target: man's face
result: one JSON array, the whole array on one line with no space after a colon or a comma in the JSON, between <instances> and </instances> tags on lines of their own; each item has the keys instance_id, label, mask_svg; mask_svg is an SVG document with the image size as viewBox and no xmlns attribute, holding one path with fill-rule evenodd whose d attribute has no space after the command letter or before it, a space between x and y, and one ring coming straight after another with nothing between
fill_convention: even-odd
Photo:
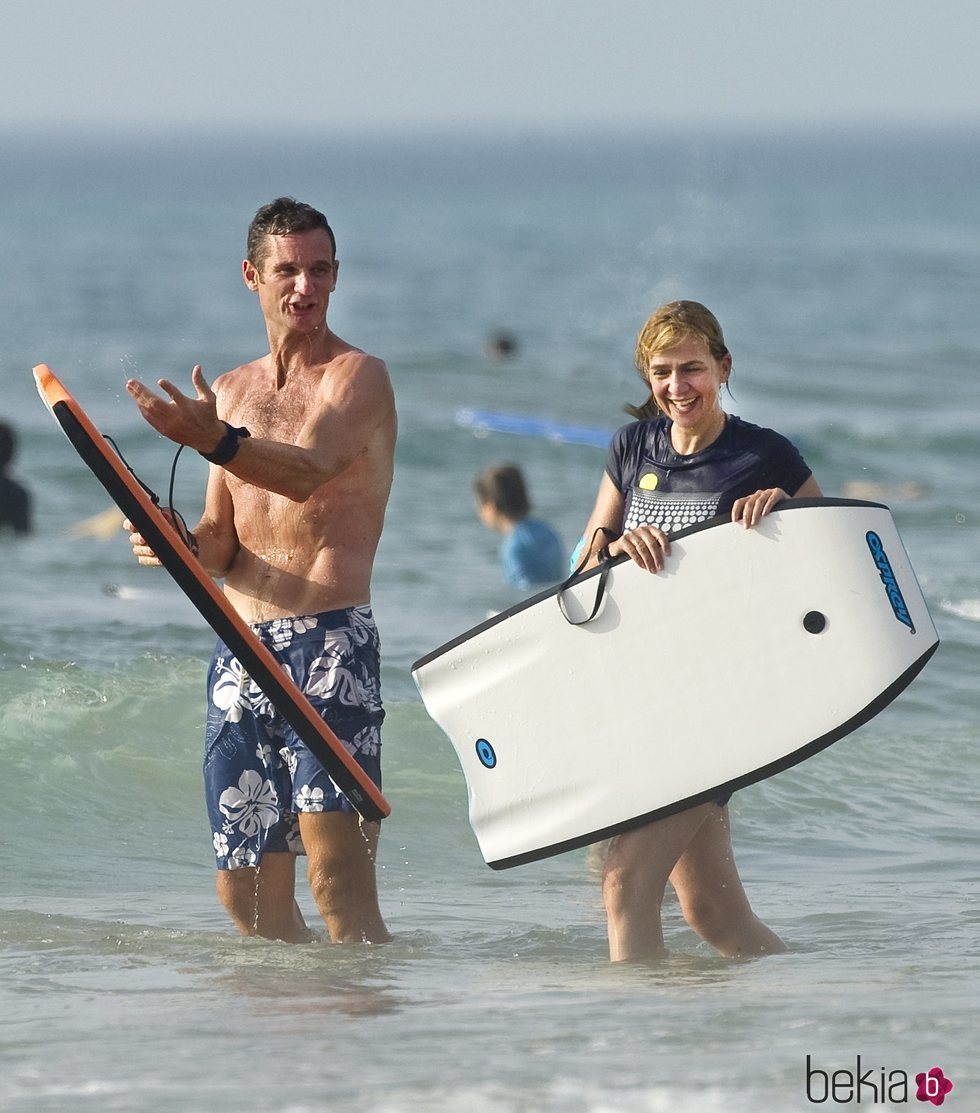
<instances>
[{"instance_id":1,"label":"man's face","mask_svg":"<svg viewBox=\"0 0 980 1113\"><path fill-rule=\"evenodd\" d=\"M296 234L265 236L263 256L258 264L248 260L243 264L243 275L247 286L258 294L261 309L267 322L295 332L308 333L323 327L331 293L335 290L338 268L329 234L323 229L314 229Z\"/></svg>"}]
</instances>

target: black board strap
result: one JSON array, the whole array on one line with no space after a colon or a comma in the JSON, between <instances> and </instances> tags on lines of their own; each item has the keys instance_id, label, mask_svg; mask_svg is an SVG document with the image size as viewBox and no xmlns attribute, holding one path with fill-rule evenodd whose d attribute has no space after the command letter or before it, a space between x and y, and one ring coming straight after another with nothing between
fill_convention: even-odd
<instances>
[{"instance_id":1,"label":"black board strap","mask_svg":"<svg viewBox=\"0 0 980 1113\"><path fill-rule=\"evenodd\" d=\"M569 624L575 626L584 625L593 620L598 613L603 599L611 561L607 545L603 546L597 554L601 571L597 579L596 592L592 609L587 617L575 620L569 614L564 599L564 593L590 560L597 535L601 532L608 541L615 540L617 536L614 532L600 526L594 532L584 556L578 565L565 581L558 587L557 594L558 605L564 618Z\"/></svg>"}]
</instances>

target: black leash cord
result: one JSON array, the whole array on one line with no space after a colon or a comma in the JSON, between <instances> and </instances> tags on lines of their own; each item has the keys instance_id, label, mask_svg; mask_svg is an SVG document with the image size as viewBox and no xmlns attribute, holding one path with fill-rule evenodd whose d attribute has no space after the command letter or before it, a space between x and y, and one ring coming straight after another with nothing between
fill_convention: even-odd
<instances>
[{"instance_id":1,"label":"black leash cord","mask_svg":"<svg viewBox=\"0 0 980 1113\"><path fill-rule=\"evenodd\" d=\"M587 617L577 620L570 617L564 601L564 593L588 562L592 555L592 551L597 535L601 532L608 541L616 540L617 535L604 527L599 526L594 532L585 555L571 574L559 587L557 596L559 607L563 616L569 624L576 626L586 624L594 619L600 609L610 568L610 558L607 545L602 547L597 554L601 569L598 579L596 594L591 612Z\"/></svg>"},{"instance_id":2,"label":"black leash cord","mask_svg":"<svg viewBox=\"0 0 980 1113\"><path fill-rule=\"evenodd\" d=\"M174 493L177 462L182 451L185 446L180 444L172 460L169 487L169 506L161 508L171 512L173 522L182 541L192 552L196 552L196 544L183 516L174 505ZM111 444L113 448L126 468L150 499L155 506L160 507L160 498L139 476L128 462L115 440L110 435L104 435L104 439Z\"/></svg>"}]
</instances>

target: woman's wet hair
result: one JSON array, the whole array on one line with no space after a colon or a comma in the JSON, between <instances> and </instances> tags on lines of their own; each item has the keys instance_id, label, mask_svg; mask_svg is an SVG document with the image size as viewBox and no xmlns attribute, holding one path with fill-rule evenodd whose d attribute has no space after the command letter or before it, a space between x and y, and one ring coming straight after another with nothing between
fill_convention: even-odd
<instances>
[{"instance_id":1,"label":"woman's wet hair","mask_svg":"<svg viewBox=\"0 0 980 1113\"><path fill-rule=\"evenodd\" d=\"M721 359L729 353L720 324L712 312L699 302L680 300L661 305L645 322L638 335L634 357L636 369L649 388L649 366L653 356L693 337L704 342L714 359ZM651 390L647 400L639 406L627 404L623 410L641 420L655 419L661 412L655 401Z\"/></svg>"}]
</instances>

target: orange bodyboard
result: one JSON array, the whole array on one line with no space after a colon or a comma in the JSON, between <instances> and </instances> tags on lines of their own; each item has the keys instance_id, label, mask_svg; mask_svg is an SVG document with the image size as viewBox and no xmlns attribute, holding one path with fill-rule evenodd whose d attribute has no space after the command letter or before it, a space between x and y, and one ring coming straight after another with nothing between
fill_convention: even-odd
<instances>
[{"instance_id":1,"label":"orange bodyboard","mask_svg":"<svg viewBox=\"0 0 980 1113\"><path fill-rule=\"evenodd\" d=\"M320 762L359 813L367 820L379 820L390 814L390 806L373 781L364 772L272 654L237 613L170 522L66 388L45 364L32 369L39 393L75 449L124 514L146 540L174 580Z\"/></svg>"}]
</instances>

